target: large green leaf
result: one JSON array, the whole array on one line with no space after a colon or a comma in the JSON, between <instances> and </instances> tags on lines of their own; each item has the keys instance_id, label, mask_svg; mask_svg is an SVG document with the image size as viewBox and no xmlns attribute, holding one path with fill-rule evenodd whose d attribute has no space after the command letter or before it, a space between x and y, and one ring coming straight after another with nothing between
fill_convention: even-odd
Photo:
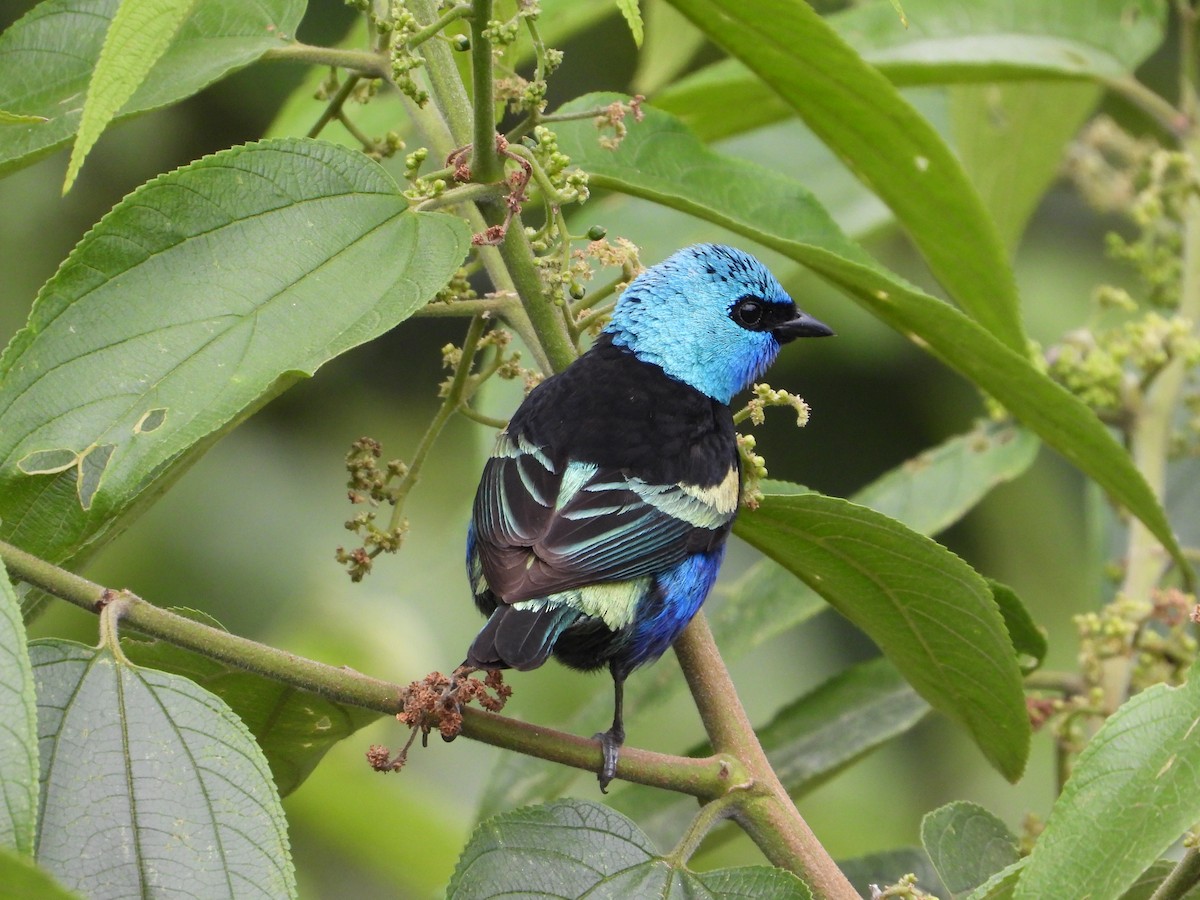
<instances>
[{"instance_id":1,"label":"large green leaf","mask_svg":"<svg viewBox=\"0 0 1200 900\"><path fill-rule=\"evenodd\" d=\"M0 107L10 112L43 116L47 122L0 128L0 174L33 162L70 142L79 126L85 92L98 61L108 28L120 4L119 0L45 0L0 36ZM116 120L174 103L255 60L294 34L306 7L305 0L203 0L178 30L172 43L116 115Z\"/></svg>"},{"instance_id":2,"label":"large green leaf","mask_svg":"<svg viewBox=\"0 0 1200 900\"><path fill-rule=\"evenodd\" d=\"M964 894L983 884L1000 871L1017 862L1019 856L1017 839L1003 822L983 807L967 801L956 801L925 815L921 828L922 842L950 895Z\"/></svg>"},{"instance_id":3,"label":"large green leaf","mask_svg":"<svg viewBox=\"0 0 1200 900\"><path fill-rule=\"evenodd\" d=\"M318 695L299 690L255 673L235 668L160 640L126 639L121 644L129 659L138 665L186 677L224 701L246 725L264 753L280 795L285 796L298 788L335 744L380 718L380 714L366 709L338 704ZM199 613L184 612L215 627L220 625Z\"/></svg>"},{"instance_id":4,"label":"large green leaf","mask_svg":"<svg viewBox=\"0 0 1200 900\"><path fill-rule=\"evenodd\" d=\"M1081 754L1036 843L1014 894L1018 900L1051 897L1117 898L1189 828L1200 820L1200 742L1195 731L1200 720L1200 678L1193 676L1179 689L1157 684L1127 701L1106 721Z\"/></svg>"},{"instance_id":5,"label":"large green leaf","mask_svg":"<svg viewBox=\"0 0 1200 900\"><path fill-rule=\"evenodd\" d=\"M7 574L0 565L0 848L7 847L26 855L33 855L37 798L38 752L34 685L20 608Z\"/></svg>"},{"instance_id":6,"label":"large green leaf","mask_svg":"<svg viewBox=\"0 0 1200 900\"><path fill-rule=\"evenodd\" d=\"M1191 571L1159 503L1125 451L1086 406L966 316L882 269L860 247L848 240L800 183L761 167L711 152L675 118L648 108L645 121L632 127L616 152L599 147L592 124L561 123L558 129L562 150L590 172L592 185L650 199L711 221L784 254L821 275L889 325L908 336L1004 404L1023 423L1093 479L1149 527L1186 572ZM616 95L590 95L577 102L591 105Z\"/></svg>"},{"instance_id":7,"label":"large green leaf","mask_svg":"<svg viewBox=\"0 0 1200 900\"><path fill-rule=\"evenodd\" d=\"M905 4L910 27L901 27L893 11L883 2L862 4L828 17L827 23L866 60L897 86L1041 79L1040 89L1049 88L1044 79L1087 80L1099 85L1131 75L1161 44L1165 31L1166 5L1158 0L1073 0L1069 3L1048 3L1043 0L969 0L948 4L941 0L918 0ZM683 118L708 140L795 115L795 109L738 59L725 59L701 69L655 96L654 104ZM992 156L1019 159L1028 149L1009 142L1010 153Z\"/></svg>"},{"instance_id":8,"label":"large green leaf","mask_svg":"<svg viewBox=\"0 0 1200 900\"><path fill-rule=\"evenodd\" d=\"M293 897L297 894L283 811L265 759L245 726L221 701L186 678L134 667L108 652L52 639L30 644L37 684L41 759L41 809L36 860L67 886L97 896Z\"/></svg>"},{"instance_id":9,"label":"large green leaf","mask_svg":"<svg viewBox=\"0 0 1200 900\"><path fill-rule=\"evenodd\" d=\"M954 146L991 216L1008 251L1015 249L1027 222L1045 192L1060 171L1064 149L1101 96L1101 89L1092 83L1036 81L988 85L960 84L948 89Z\"/></svg>"},{"instance_id":10,"label":"large green leaf","mask_svg":"<svg viewBox=\"0 0 1200 900\"><path fill-rule=\"evenodd\" d=\"M361 154L320 141L286 140L251 144L217 154L154 180L127 197L84 238L40 294L26 325L0 358L0 534L51 562L70 558L105 535L155 487L163 487L218 437L275 395L331 358L395 326L433 296L463 260L470 236L464 222L448 215L412 213L391 177Z\"/></svg>"},{"instance_id":11,"label":"large green leaf","mask_svg":"<svg viewBox=\"0 0 1200 900\"><path fill-rule=\"evenodd\" d=\"M777 775L791 794L796 795L810 791L867 753L910 729L923 719L929 708L888 660L879 658L848 668L777 712L771 721L758 730L759 738Z\"/></svg>"},{"instance_id":12,"label":"large green leaf","mask_svg":"<svg viewBox=\"0 0 1200 900\"><path fill-rule=\"evenodd\" d=\"M1127 76L1156 49L1163 39L1167 17L1166 4L1158 0L1074 0L1068 3L1047 3L1043 0L959 0L950 6L941 0L903 0L910 27L902 28L885 3L867 3L829 18L829 23L840 36L892 79L905 84L970 80L1028 79L1032 76L1088 78L1102 82Z\"/></svg>"},{"instance_id":13,"label":"large green leaf","mask_svg":"<svg viewBox=\"0 0 1200 900\"><path fill-rule=\"evenodd\" d=\"M676 861L665 859L633 821L600 804L575 800L563 800L542 806L528 807L496 816L479 825L465 848L447 889L447 900L481 900L505 897L626 897L753 898L768 900L810 900L812 894L797 877L783 870L764 866L747 867L694 873Z\"/></svg>"},{"instance_id":14,"label":"large green leaf","mask_svg":"<svg viewBox=\"0 0 1200 900\"><path fill-rule=\"evenodd\" d=\"M1023 772L1031 735L1019 668L1002 618L986 582L960 559L935 542L874 511L839 499L811 493L795 495L767 495L757 510L740 515L734 532L797 575L867 634L930 704L964 725L987 759L1011 781Z\"/></svg>"},{"instance_id":15,"label":"large green leaf","mask_svg":"<svg viewBox=\"0 0 1200 900\"><path fill-rule=\"evenodd\" d=\"M879 746L912 729L928 713L929 707L886 659L878 658L849 668L780 709L767 725L755 729L773 769L790 795L797 798L814 789ZM613 799L613 807L637 820L649 833L658 835L679 834L695 811L694 797L664 798L661 792L634 788L619 792ZM701 756L712 753L707 744L690 749L686 755Z\"/></svg>"},{"instance_id":16,"label":"large green leaf","mask_svg":"<svg viewBox=\"0 0 1200 900\"><path fill-rule=\"evenodd\" d=\"M1028 352L1019 313L1016 285L1004 248L978 196L954 154L928 122L900 94L886 78L868 64L806 3L766 0L750 5L734 0L670 0L718 45L740 60L792 106L811 129L891 208L927 261L933 274L955 300L1007 348L1021 354Z\"/></svg>"},{"instance_id":17,"label":"large green leaf","mask_svg":"<svg viewBox=\"0 0 1200 900\"><path fill-rule=\"evenodd\" d=\"M956 522L994 487L1024 474L1035 458L1040 444L1033 435L1021 428L980 421L971 431L946 440L881 476L854 494L853 501L897 519L915 531L932 537Z\"/></svg>"},{"instance_id":18,"label":"large green leaf","mask_svg":"<svg viewBox=\"0 0 1200 900\"><path fill-rule=\"evenodd\" d=\"M164 54L197 0L122 0L111 22L90 80L64 184L64 194L72 186L86 156L101 134L146 78L155 64Z\"/></svg>"}]
</instances>

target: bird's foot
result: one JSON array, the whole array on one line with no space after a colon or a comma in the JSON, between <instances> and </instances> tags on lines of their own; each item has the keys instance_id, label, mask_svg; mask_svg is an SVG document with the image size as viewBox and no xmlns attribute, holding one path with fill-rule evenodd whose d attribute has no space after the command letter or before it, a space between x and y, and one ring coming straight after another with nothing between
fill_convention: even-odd
<instances>
[{"instance_id":1,"label":"bird's foot","mask_svg":"<svg viewBox=\"0 0 1200 900\"><path fill-rule=\"evenodd\" d=\"M478 670L474 667L463 664L456 668L450 676L436 702L437 708L446 711L461 711L462 702L458 696L462 686L460 681Z\"/></svg>"},{"instance_id":2,"label":"bird's foot","mask_svg":"<svg viewBox=\"0 0 1200 900\"><path fill-rule=\"evenodd\" d=\"M607 794L607 787L615 777L619 759L620 749L624 741L624 733L616 734L611 730L595 734L593 738L600 742L602 753L602 765L598 775L598 780L601 792Z\"/></svg>"}]
</instances>

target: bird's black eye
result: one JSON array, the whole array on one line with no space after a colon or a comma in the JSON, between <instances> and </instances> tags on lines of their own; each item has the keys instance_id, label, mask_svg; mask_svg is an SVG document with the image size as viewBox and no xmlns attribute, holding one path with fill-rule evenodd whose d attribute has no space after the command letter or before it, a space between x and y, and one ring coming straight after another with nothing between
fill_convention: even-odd
<instances>
[{"instance_id":1,"label":"bird's black eye","mask_svg":"<svg viewBox=\"0 0 1200 900\"><path fill-rule=\"evenodd\" d=\"M731 311L731 317L738 325L749 330L762 330L767 324L764 320L764 304L760 299L753 297L744 297L735 303Z\"/></svg>"}]
</instances>

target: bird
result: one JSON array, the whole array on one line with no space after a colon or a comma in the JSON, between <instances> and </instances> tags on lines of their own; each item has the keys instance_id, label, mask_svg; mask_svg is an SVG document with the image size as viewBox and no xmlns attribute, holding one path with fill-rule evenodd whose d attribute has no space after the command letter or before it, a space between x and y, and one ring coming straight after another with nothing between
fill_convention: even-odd
<instances>
[{"instance_id":1,"label":"bird","mask_svg":"<svg viewBox=\"0 0 1200 900\"><path fill-rule=\"evenodd\" d=\"M598 780L603 793L614 778L624 737L623 685L630 672L661 657L691 620L714 585L740 499L742 475L730 402L767 370L784 344L796 338L833 335L833 330L800 309L762 262L741 250L718 244L699 244L682 249L637 276L618 297L609 321L589 349L563 370L534 387L498 436L475 495L466 543L467 572L476 606L488 619L469 647L464 665L476 670L533 670L552 656L573 670L594 671L607 666L615 686L612 727L596 736L602 751Z\"/></svg>"}]
</instances>

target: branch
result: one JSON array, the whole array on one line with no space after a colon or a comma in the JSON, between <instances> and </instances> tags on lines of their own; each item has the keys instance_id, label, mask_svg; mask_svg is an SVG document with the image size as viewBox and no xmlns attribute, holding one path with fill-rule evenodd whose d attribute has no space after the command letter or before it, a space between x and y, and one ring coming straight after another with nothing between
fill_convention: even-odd
<instances>
[{"instance_id":1,"label":"branch","mask_svg":"<svg viewBox=\"0 0 1200 900\"><path fill-rule=\"evenodd\" d=\"M1185 114L1154 91L1148 88L1131 75L1099 80L1109 90L1119 95L1145 113L1167 134L1177 140L1181 138L1190 124Z\"/></svg>"},{"instance_id":2,"label":"branch","mask_svg":"<svg viewBox=\"0 0 1200 900\"><path fill-rule=\"evenodd\" d=\"M748 782L740 786L746 790L746 799L732 815L772 863L799 875L818 897L828 900L858 900L859 896L801 816L770 764L736 692L727 668L717 649L705 617L701 610L677 641L674 647L714 750L741 760L749 777Z\"/></svg>"},{"instance_id":3,"label":"branch","mask_svg":"<svg viewBox=\"0 0 1200 900\"><path fill-rule=\"evenodd\" d=\"M487 28L492 17L493 0L473 0L473 14L470 21L473 100L473 127L472 180L483 183L498 182L503 176L503 163L496 150L495 134L495 108L492 60L492 45L487 36Z\"/></svg>"},{"instance_id":4,"label":"branch","mask_svg":"<svg viewBox=\"0 0 1200 900\"><path fill-rule=\"evenodd\" d=\"M393 716L403 709L407 687L380 680L348 668L332 666L241 637L156 606L127 591L112 590L45 561L0 540L0 558L10 575L97 615L115 601L121 602L120 620L140 632L224 663L318 695L331 701L367 709ZM463 708L463 737L590 772L599 771L602 753L596 741L472 708ZM721 797L747 778L739 761L721 753L700 760L631 748L623 748L617 774L625 780L708 799Z\"/></svg>"},{"instance_id":5,"label":"branch","mask_svg":"<svg viewBox=\"0 0 1200 900\"><path fill-rule=\"evenodd\" d=\"M342 114L343 105L361 79L361 75L353 74L343 83L317 121L305 135L310 138L316 138L328 123Z\"/></svg>"}]
</instances>

